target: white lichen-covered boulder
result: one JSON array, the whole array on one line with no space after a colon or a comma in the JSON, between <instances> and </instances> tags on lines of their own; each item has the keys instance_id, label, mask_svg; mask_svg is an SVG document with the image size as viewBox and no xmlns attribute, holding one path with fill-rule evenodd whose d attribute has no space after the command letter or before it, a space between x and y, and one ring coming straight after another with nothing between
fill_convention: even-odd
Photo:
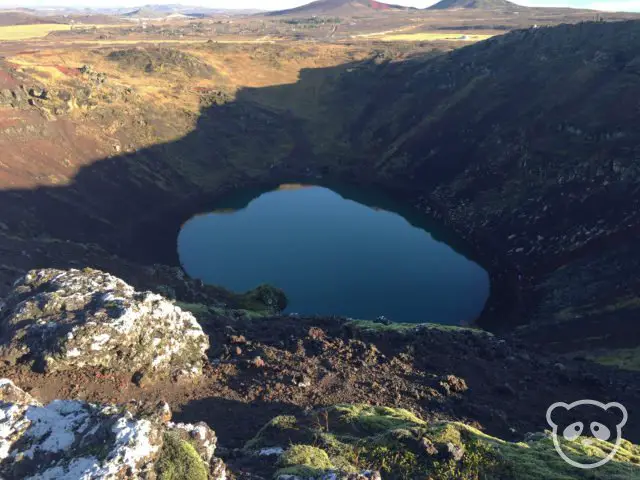
<instances>
[{"instance_id":1,"label":"white lichen-covered boulder","mask_svg":"<svg viewBox=\"0 0 640 480\"><path fill-rule=\"evenodd\" d=\"M144 408L138 405L131 405L127 407L96 405L80 401L55 400L44 407L7 380L0 380L0 390L8 392L15 398L21 397L24 401L0 401L0 478L11 479L75 480L80 479L153 479L171 472L184 472L195 480L224 480L227 472L222 461L215 457L216 439L214 432L205 424L189 425L171 423L169 406L162 403L153 408Z\"/></svg>"},{"instance_id":2,"label":"white lichen-covered boulder","mask_svg":"<svg viewBox=\"0 0 640 480\"><path fill-rule=\"evenodd\" d=\"M32 361L36 367L49 371L62 370L87 366L102 367L112 370L133 373L140 372L146 375L201 375L205 353L209 346L208 338L192 314L184 311L161 296L150 292L139 292L120 279L106 273L93 269L67 270L44 269L31 271L16 282L12 291L0 306L0 356L9 362Z\"/></svg>"}]
</instances>

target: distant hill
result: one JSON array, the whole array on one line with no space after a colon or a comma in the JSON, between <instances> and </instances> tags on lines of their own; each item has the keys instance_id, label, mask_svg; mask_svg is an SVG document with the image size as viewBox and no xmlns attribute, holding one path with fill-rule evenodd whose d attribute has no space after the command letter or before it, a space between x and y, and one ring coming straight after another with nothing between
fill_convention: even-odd
<instances>
[{"instance_id":1,"label":"distant hill","mask_svg":"<svg viewBox=\"0 0 640 480\"><path fill-rule=\"evenodd\" d=\"M166 17L170 12L165 11L164 9L160 10L153 8L145 6L123 14L122 17L133 18L145 18L143 19L161 18Z\"/></svg>"},{"instance_id":2,"label":"distant hill","mask_svg":"<svg viewBox=\"0 0 640 480\"><path fill-rule=\"evenodd\" d=\"M526 7L521 6L507 0L442 0L428 9L439 10L469 9L488 10L524 10Z\"/></svg>"},{"instance_id":3,"label":"distant hill","mask_svg":"<svg viewBox=\"0 0 640 480\"><path fill-rule=\"evenodd\" d=\"M261 10L253 9L236 10L232 9L210 8L206 7L177 4L149 4L137 8L133 13L136 11L142 11L146 14L152 12L157 16L180 14L187 16L205 16L216 15L250 14L262 12ZM150 19L154 17L146 17Z\"/></svg>"},{"instance_id":4,"label":"distant hill","mask_svg":"<svg viewBox=\"0 0 640 480\"><path fill-rule=\"evenodd\" d=\"M397 11L406 11L411 10L411 8L379 2L375 0L318 0L311 3L295 8L286 10L271 12L267 15L274 16L284 16L288 15L307 16L319 15L336 16L349 16L361 14L390 12Z\"/></svg>"},{"instance_id":5,"label":"distant hill","mask_svg":"<svg viewBox=\"0 0 640 480\"><path fill-rule=\"evenodd\" d=\"M211 16L221 16L248 15L264 12L264 10L252 9L225 9L176 4L148 4L129 7L103 7L89 8L55 7L31 9L22 8L0 9L0 25L7 25L37 23L68 23L72 20L76 22L106 24L122 22L123 18L132 19L197 18Z\"/></svg>"},{"instance_id":6,"label":"distant hill","mask_svg":"<svg viewBox=\"0 0 640 480\"><path fill-rule=\"evenodd\" d=\"M19 25L54 23L59 23L54 21L45 17L34 15L26 9L15 9L13 10L0 10L0 26Z\"/></svg>"}]
</instances>

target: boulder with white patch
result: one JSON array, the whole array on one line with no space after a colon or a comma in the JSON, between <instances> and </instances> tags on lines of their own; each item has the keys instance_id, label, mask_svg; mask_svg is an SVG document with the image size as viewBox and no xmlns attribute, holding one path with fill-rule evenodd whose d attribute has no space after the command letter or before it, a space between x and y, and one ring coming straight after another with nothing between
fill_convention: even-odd
<instances>
[{"instance_id":1,"label":"boulder with white patch","mask_svg":"<svg viewBox=\"0 0 640 480\"><path fill-rule=\"evenodd\" d=\"M35 367L47 371L56 371L88 366L105 368L113 372L131 373L140 372L149 376L197 376L201 374L206 351L209 346L208 339L192 314L184 311L161 296L150 292L139 292L119 278L94 269L68 270L43 269L30 271L18 281L0 309L0 356L8 362L31 361Z\"/></svg>"},{"instance_id":2,"label":"boulder with white patch","mask_svg":"<svg viewBox=\"0 0 640 480\"><path fill-rule=\"evenodd\" d=\"M80 401L55 400L44 407L7 380L0 380L1 389L10 393L12 398L25 401L0 401L0 479L41 479L72 480L157 478L162 468L179 469L183 466L170 463L188 460L193 471L199 471L212 480L225 480L226 470L221 460L215 457L216 439L214 432L204 424L193 425L173 424L168 421L168 406L162 403L152 409L133 405L127 407L96 405ZM179 431L178 449L185 449L185 455L172 455L166 447L167 435L173 435L175 431Z\"/></svg>"}]
</instances>

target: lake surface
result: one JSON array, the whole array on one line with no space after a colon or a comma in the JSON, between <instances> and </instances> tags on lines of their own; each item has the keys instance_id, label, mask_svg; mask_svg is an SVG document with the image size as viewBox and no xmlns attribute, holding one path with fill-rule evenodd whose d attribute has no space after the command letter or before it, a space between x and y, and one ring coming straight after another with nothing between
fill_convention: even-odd
<instances>
[{"instance_id":1,"label":"lake surface","mask_svg":"<svg viewBox=\"0 0 640 480\"><path fill-rule=\"evenodd\" d=\"M222 201L213 212L195 216L184 224L178 239L178 252L183 268L192 277L239 292L244 292L264 283L283 288L289 300L288 313L338 315L362 319L373 319L383 316L393 321L462 324L472 321L479 315L489 295L489 277L484 269L437 238L446 238L420 220L397 214L403 209L387 198L366 192L334 190L316 186L283 185L279 189L267 192L241 192Z\"/></svg>"}]
</instances>

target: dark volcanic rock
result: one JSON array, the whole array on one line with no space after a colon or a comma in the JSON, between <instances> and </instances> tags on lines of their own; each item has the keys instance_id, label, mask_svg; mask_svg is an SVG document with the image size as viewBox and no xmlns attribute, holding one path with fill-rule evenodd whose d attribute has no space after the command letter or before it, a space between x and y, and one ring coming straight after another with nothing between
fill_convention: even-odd
<instances>
[{"instance_id":1,"label":"dark volcanic rock","mask_svg":"<svg viewBox=\"0 0 640 480\"><path fill-rule=\"evenodd\" d=\"M209 65L201 61L195 56L174 49L166 48L134 48L123 50L117 50L110 53L107 58L124 68L137 70L149 74L159 74L168 71L180 71L191 77L204 77L209 76L214 73L214 69Z\"/></svg>"}]
</instances>

